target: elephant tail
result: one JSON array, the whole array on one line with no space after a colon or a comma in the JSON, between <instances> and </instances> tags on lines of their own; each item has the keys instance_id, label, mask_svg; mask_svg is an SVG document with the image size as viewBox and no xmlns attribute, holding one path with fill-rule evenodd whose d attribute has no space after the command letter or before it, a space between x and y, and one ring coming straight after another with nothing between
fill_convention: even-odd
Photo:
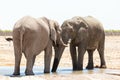
<instances>
[{"instance_id":1,"label":"elephant tail","mask_svg":"<svg viewBox=\"0 0 120 80\"><path fill-rule=\"evenodd\" d=\"M20 30L20 51L22 54L23 44L23 36L25 32L25 28L22 26Z\"/></svg>"}]
</instances>

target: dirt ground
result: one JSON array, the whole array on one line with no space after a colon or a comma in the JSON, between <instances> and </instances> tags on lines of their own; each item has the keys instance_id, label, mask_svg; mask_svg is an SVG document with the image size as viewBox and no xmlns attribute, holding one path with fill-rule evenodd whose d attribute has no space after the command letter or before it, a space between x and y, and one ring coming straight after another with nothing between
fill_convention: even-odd
<instances>
[{"instance_id":1,"label":"dirt ground","mask_svg":"<svg viewBox=\"0 0 120 80\"><path fill-rule=\"evenodd\" d=\"M18 79L16 80L22 79L27 80L25 79L31 80L35 79L36 80L39 78L41 80L67 80L65 79L70 80L82 78L80 79L85 80L112 80L110 79L115 80L119 80L120 78L120 71L118 75L111 75L102 73L101 75L100 73L94 74L80 74L82 75L74 74L70 75L72 74L63 75L65 74L57 75L51 75L47 76L43 75L39 76L29 76L25 77L27 76L22 77L18 78L20 77L15 78L7 76L7 77L2 75L0 76L2 80L11 80ZM108 69L120 70L120 36L106 36L105 45L105 58L107 66L107 70ZM14 53L13 46L12 42L8 42L6 41L4 36L0 36L0 66L14 66ZM72 68L71 59L69 51L69 48L66 48L63 54L58 68L67 68L65 69L69 68L67 67ZM44 54L42 51L42 53L38 55L35 62L35 66L40 66L44 67ZM94 53L94 65L100 65L100 59L98 54L96 50ZM84 67L86 67L88 60L87 55L88 57L87 52L84 57ZM24 56L22 57L21 66L25 66L26 65L26 61ZM53 61L54 53L53 54L51 65L52 66Z\"/></svg>"}]
</instances>

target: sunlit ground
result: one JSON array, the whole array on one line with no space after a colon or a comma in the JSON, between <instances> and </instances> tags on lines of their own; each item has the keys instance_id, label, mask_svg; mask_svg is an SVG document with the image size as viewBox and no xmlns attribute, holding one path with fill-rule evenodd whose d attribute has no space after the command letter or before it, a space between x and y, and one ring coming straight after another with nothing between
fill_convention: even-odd
<instances>
[{"instance_id":1,"label":"sunlit ground","mask_svg":"<svg viewBox=\"0 0 120 80\"><path fill-rule=\"evenodd\" d=\"M95 75L99 74L98 75L102 73L102 74L104 77L109 74L111 75L108 76L114 76L112 75L111 74L115 74L120 75L120 36L107 36L105 42L105 58L107 66L107 69L99 69L95 68L94 70L90 70L90 71L85 69L86 66L88 61L87 54L87 53L85 54L84 59L84 69L83 71L79 71L73 72L72 69L71 59L69 51L69 48L66 48L63 54L58 68L57 73L51 73L46 75L43 73L44 69L44 54L43 52L37 56L35 63L34 68L33 70L36 75L37 77L37 75L42 76L42 78L50 80L50 79L54 79L54 80L59 78L61 80L61 78L70 80L74 80L69 78L72 76L74 78L76 75L77 77L76 79L80 77L82 76L80 75L85 75L87 74L88 76L91 75L90 77L95 78L91 76ZM0 37L0 75L9 77L10 75L11 77L14 69L14 55L13 46L12 42L7 42L4 38L6 37ZM21 65L21 76L24 76L24 73L26 62L24 55L22 58ZM100 65L99 54L98 56L97 49L94 53L94 65ZM52 57L51 67L52 67L53 59ZM53 52L53 56L54 58L54 54ZM120 79L120 76L116 76L119 77ZM49 79L48 77L49 75Z\"/></svg>"}]
</instances>

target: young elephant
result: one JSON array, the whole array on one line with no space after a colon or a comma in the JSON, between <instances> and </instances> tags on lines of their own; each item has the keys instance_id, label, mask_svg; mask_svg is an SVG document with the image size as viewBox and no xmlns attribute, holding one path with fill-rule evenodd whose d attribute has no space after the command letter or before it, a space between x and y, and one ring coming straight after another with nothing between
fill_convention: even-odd
<instances>
[{"instance_id":1,"label":"young elephant","mask_svg":"<svg viewBox=\"0 0 120 80\"><path fill-rule=\"evenodd\" d=\"M62 41L61 41L62 39L60 37L60 33L61 29L59 27L58 23L56 21L50 20L44 17L42 18L36 19L32 17L28 16L26 16L24 17L17 22L16 23L13 30L13 41L14 47L15 63L15 67L13 75L20 75L20 63L22 54L23 52L27 60L26 69L25 74L28 75L32 75L34 74L32 69L33 67L36 56L42 51L44 50L45 52L44 61L45 59L45 67L44 71L45 73L49 73L50 71L50 65L52 54L52 48L53 42L55 46L56 44L63 45L64 45Z\"/></svg>"},{"instance_id":2,"label":"young elephant","mask_svg":"<svg viewBox=\"0 0 120 80\"><path fill-rule=\"evenodd\" d=\"M86 51L87 50L89 58L88 56L88 64L86 68L89 69L93 69L94 65L93 67L93 53L95 50L96 49L98 50L100 57L100 59L101 63L100 68L106 68L106 65L104 57L104 47L105 35L103 27L101 23L96 19L90 16L86 17L74 17L71 19L69 19L65 21L64 22L61 27L62 29L62 34L61 32L62 38L64 43L66 44L70 43L70 51L72 60L73 70L82 70L83 68L83 60L84 54ZM64 46L59 46L58 49L58 53L57 51L54 59L54 62L52 70L52 72L55 72L58 66L60 59L65 48ZM77 56L76 47L78 47L78 54ZM70 41L72 42L70 42L68 41Z\"/></svg>"}]
</instances>

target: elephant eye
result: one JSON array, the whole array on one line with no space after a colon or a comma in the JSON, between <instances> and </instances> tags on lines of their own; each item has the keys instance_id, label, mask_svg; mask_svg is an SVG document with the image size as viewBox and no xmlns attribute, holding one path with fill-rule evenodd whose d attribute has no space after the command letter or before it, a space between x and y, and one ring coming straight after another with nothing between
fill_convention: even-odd
<instances>
[{"instance_id":1,"label":"elephant eye","mask_svg":"<svg viewBox=\"0 0 120 80\"><path fill-rule=\"evenodd\" d=\"M72 26L73 25L72 21L70 24L69 22L69 26Z\"/></svg>"}]
</instances>

